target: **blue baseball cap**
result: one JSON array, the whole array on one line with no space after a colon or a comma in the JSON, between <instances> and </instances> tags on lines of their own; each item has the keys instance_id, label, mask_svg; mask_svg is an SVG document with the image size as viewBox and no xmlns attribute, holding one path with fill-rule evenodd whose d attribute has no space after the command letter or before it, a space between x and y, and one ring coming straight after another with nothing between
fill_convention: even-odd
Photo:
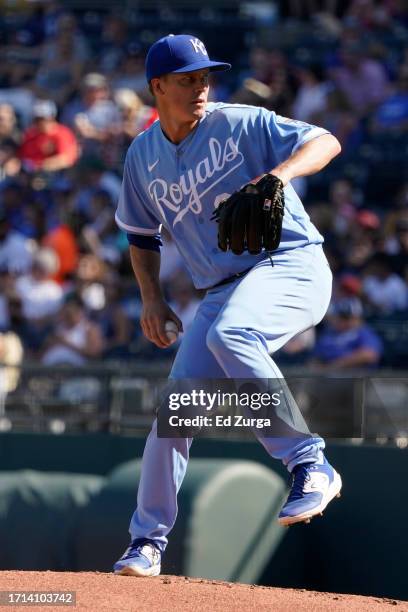
<instances>
[{"instance_id":1,"label":"blue baseball cap","mask_svg":"<svg viewBox=\"0 0 408 612\"><path fill-rule=\"evenodd\" d=\"M145 64L146 72L146 77L148 82L153 78L161 76L168 73L183 73L208 68L212 71L219 71L231 69L231 64L210 60L206 49L204 43L194 36L189 34L177 35L171 34L156 41L150 48L147 55Z\"/></svg>"}]
</instances>

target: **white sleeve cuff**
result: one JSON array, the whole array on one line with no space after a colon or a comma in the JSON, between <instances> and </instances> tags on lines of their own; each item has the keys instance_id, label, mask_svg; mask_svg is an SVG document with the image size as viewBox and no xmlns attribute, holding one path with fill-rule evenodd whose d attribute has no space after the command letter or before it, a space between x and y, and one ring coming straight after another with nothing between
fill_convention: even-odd
<instances>
[{"instance_id":1,"label":"white sleeve cuff","mask_svg":"<svg viewBox=\"0 0 408 612\"><path fill-rule=\"evenodd\" d=\"M131 233L148 236L152 236L160 233L162 226L161 224L154 229L150 229L134 226L129 225L125 223L120 220L117 214L115 214L115 220L118 226L127 233Z\"/></svg>"},{"instance_id":2,"label":"white sleeve cuff","mask_svg":"<svg viewBox=\"0 0 408 612\"><path fill-rule=\"evenodd\" d=\"M331 133L327 130L319 127L315 127L304 135L304 137L297 143L293 149L292 153L299 149L302 146L308 142L318 137L326 134L330 134Z\"/></svg>"}]
</instances>

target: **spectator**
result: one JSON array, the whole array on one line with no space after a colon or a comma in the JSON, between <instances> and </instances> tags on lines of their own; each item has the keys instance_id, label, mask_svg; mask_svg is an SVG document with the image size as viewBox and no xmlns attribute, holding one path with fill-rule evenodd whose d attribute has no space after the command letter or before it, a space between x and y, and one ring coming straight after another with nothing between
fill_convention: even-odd
<instances>
[{"instance_id":1,"label":"spectator","mask_svg":"<svg viewBox=\"0 0 408 612\"><path fill-rule=\"evenodd\" d=\"M35 358L38 350L49 333L52 322L59 309L63 295L62 289L52 278L58 268L58 260L56 255L53 251L46 249L41 249L34 256L31 272L16 279L14 285L14 292L10 291L9 305L11 317L17 321L16 328L30 357Z\"/></svg>"},{"instance_id":2,"label":"spectator","mask_svg":"<svg viewBox=\"0 0 408 612\"><path fill-rule=\"evenodd\" d=\"M331 183L329 190L329 206L332 211L334 216L333 221L333 230L338 237L348 235L355 221L357 213L356 208L356 195L353 189L351 182L345 179L339 179Z\"/></svg>"},{"instance_id":3,"label":"spectator","mask_svg":"<svg viewBox=\"0 0 408 612\"><path fill-rule=\"evenodd\" d=\"M122 140L121 146L125 150L127 150L133 139L140 133L149 127L158 117L156 109L144 104L137 94L130 89L117 89L114 94L114 100L121 113L121 119L119 135Z\"/></svg>"},{"instance_id":4,"label":"spectator","mask_svg":"<svg viewBox=\"0 0 408 612\"><path fill-rule=\"evenodd\" d=\"M19 144L21 137L21 133L18 127L17 123L17 119L15 111L12 105L5 103L0 104L0 146L2 145L4 140L11 140L15 145Z\"/></svg>"},{"instance_id":5,"label":"spectator","mask_svg":"<svg viewBox=\"0 0 408 612\"><path fill-rule=\"evenodd\" d=\"M72 15L67 14L61 16L57 23L57 31L55 39L45 45L41 62L32 86L35 95L39 98L52 98L58 105L63 106L77 90L86 62L89 57L89 50L85 39L76 31L76 18Z\"/></svg>"},{"instance_id":6,"label":"spectator","mask_svg":"<svg viewBox=\"0 0 408 612\"><path fill-rule=\"evenodd\" d=\"M16 41L25 47L38 48L44 43L45 38L44 7L43 3L31 3L25 8L28 9L28 14L16 32Z\"/></svg>"},{"instance_id":7,"label":"spectator","mask_svg":"<svg viewBox=\"0 0 408 612\"><path fill-rule=\"evenodd\" d=\"M104 297L103 305L99 308L91 311L90 314L91 319L98 324L102 332L104 340L104 358L111 359L129 358L129 343L132 336L132 325L119 301L120 295L120 288L117 279L110 279L106 278L103 283Z\"/></svg>"},{"instance_id":8,"label":"spectator","mask_svg":"<svg viewBox=\"0 0 408 612\"><path fill-rule=\"evenodd\" d=\"M10 229L14 230L23 235L28 237L25 224L25 211L26 203L33 201L33 194L31 186L25 183L26 175L22 168L17 177L13 178L8 178L2 182L0 192L0 200L3 213L9 223Z\"/></svg>"},{"instance_id":9,"label":"spectator","mask_svg":"<svg viewBox=\"0 0 408 612\"><path fill-rule=\"evenodd\" d=\"M40 47L32 47L25 45L18 29L14 27L7 38L7 44L2 44L2 55L3 61L0 65L0 79L1 87L4 87L3 94L5 90L9 89L12 99L14 96L14 101L21 96L21 103L24 99L24 95L23 91L28 85L29 80L33 77L38 61ZM10 99L6 100L2 100L13 104ZM4 15L4 6L1 14ZM4 24L4 17L1 23Z\"/></svg>"},{"instance_id":10,"label":"spectator","mask_svg":"<svg viewBox=\"0 0 408 612\"><path fill-rule=\"evenodd\" d=\"M384 31L389 24L389 20L393 8L395 9L396 3L392 0L389 2L376 2L373 0L352 0L346 14L346 21L353 23L360 32L366 30L371 30L378 26Z\"/></svg>"},{"instance_id":11,"label":"spectator","mask_svg":"<svg viewBox=\"0 0 408 612\"><path fill-rule=\"evenodd\" d=\"M343 274L339 279L337 286L336 295L340 298L347 298L356 297L361 298L362 292L362 283L360 279L357 275L349 274Z\"/></svg>"},{"instance_id":12,"label":"spectator","mask_svg":"<svg viewBox=\"0 0 408 612\"><path fill-rule=\"evenodd\" d=\"M90 215L90 222L83 227L81 236L83 243L94 255L103 260L111 263L115 265L119 263L121 259L122 252L127 250L127 241L124 234L118 233L114 217L114 204L110 195L106 190L101 189L94 192L91 198L89 211Z\"/></svg>"},{"instance_id":13,"label":"spectator","mask_svg":"<svg viewBox=\"0 0 408 612\"><path fill-rule=\"evenodd\" d=\"M105 75L109 76L115 74L126 53L126 49L128 33L128 26L125 18L115 14L109 14L103 23L103 28L101 40L101 47L99 55L99 70Z\"/></svg>"},{"instance_id":14,"label":"spectator","mask_svg":"<svg viewBox=\"0 0 408 612\"><path fill-rule=\"evenodd\" d=\"M66 15L66 11L61 3L57 0L47 0L43 3L44 15L43 13L44 30L46 37L48 40L55 36L57 32L59 23L62 16Z\"/></svg>"},{"instance_id":15,"label":"spectator","mask_svg":"<svg viewBox=\"0 0 408 612\"><path fill-rule=\"evenodd\" d=\"M79 249L76 237L68 219L68 214L63 213L59 218L53 216L47 224L43 210L32 208L33 217L36 218L37 224L36 228L37 232L36 242L40 247L53 251L57 258L57 264L55 273L50 278L62 286L67 282L69 283L76 270L79 257Z\"/></svg>"},{"instance_id":16,"label":"spectator","mask_svg":"<svg viewBox=\"0 0 408 612\"><path fill-rule=\"evenodd\" d=\"M72 123L80 141L83 154L88 155L92 154L100 156L112 165L117 157L117 146L116 141L121 118L119 110L116 105L110 98L108 83L107 79L101 74L95 73L88 73L82 81L82 99L77 105L72 119ZM109 147L105 146L109 142Z\"/></svg>"},{"instance_id":17,"label":"spectator","mask_svg":"<svg viewBox=\"0 0 408 612\"><path fill-rule=\"evenodd\" d=\"M31 169L36 171L55 172L71 167L76 161L78 157L78 146L73 132L67 127L56 121L57 110L54 102L49 99L36 102L33 109L34 123L24 134L19 153L20 160Z\"/></svg>"},{"instance_id":18,"label":"spectator","mask_svg":"<svg viewBox=\"0 0 408 612\"><path fill-rule=\"evenodd\" d=\"M308 213L310 218L321 234L325 235L325 242L331 244L337 242L338 237L335 231L335 210L329 205L327 201L313 201L308 208Z\"/></svg>"},{"instance_id":19,"label":"spectator","mask_svg":"<svg viewBox=\"0 0 408 612\"><path fill-rule=\"evenodd\" d=\"M384 228L385 244L384 251L392 255L397 254L406 250L404 246L405 240L403 239L404 229L408 221L408 182L405 182L400 186L392 203L392 209L388 211L384 221ZM396 271L401 274L401 268ZM397 227L401 227L398 231Z\"/></svg>"},{"instance_id":20,"label":"spectator","mask_svg":"<svg viewBox=\"0 0 408 612\"><path fill-rule=\"evenodd\" d=\"M10 325L9 299L8 293L10 284L13 288L14 284L14 279L7 271L0 268L0 332L6 331Z\"/></svg>"},{"instance_id":21,"label":"spectator","mask_svg":"<svg viewBox=\"0 0 408 612\"><path fill-rule=\"evenodd\" d=\"M345 271L348 263L353 267L355 258L358 262L360 251L354 254L354 249L360 249L361 230L355 228L357 213L358 193L353 187L350 181L343 179L339 179L332 182L329 187L329 201L312 201L308 209L311 220L325 237L325 252L335 276ZM349 249L344 250L344 241L348 242ZM351 238L357 231L356 239ZM362 257L366 255L364 248ZM353 263L348 262L350 256ZM372 246L372 239L368 245Z\"/></svg>"},{"instance_id":22,"label":"spectator","mask_svg":"<svg viewBox=\"0 0 408 612\"><path fill-rule=\"evenodd\" d=\"M21 274L26 273L31 269L32 261L32 254L29 241L20 233L11 229L9 221L4 210L0 210L0 271L12 274Z\"/></svg>"},{"instance_id":23,"label":"spectator","mask_svg":"<svg viewBox=\"0 0 408 612\"><path fill-rule=\"evenodd\" d=\"M94 311L102 309L105 304L105 295L104 284L108 277L108 266L99 258L93 254L83 254L80 258L77 269L75 284L76 291L82 300L88 311Z\"/></svg>"},{"instance_id":24,"label":"spectator","mask_svg":"<svg viewBox=\"0 0 408 612\"><path fill-rule=\"evenodd\" d=\"M338 0L291 0L287 1L279 0L278 4L280 8L280 15L289 16L300 20L303 19L309 19L321 13L334 16L345 11L349 3L349 0L343 0L342 2L338 2Z\"/></svg>"},{"instance_id":25,"label":"spectator","mask_svg":"<svg viewBox=\"0 0 408 612\"><path fill-rule=\"evenodd\" d=\"M344 93L338 89L334 88L328 90L326 98L326 107L315 113L311 119L313 123L325 128L337 137L342 146L342 151L343 157L346 153L355 152L355 146L360 144L363 137L362 128L358 117L353 111L352 107Z\"/></svg>"},{"instance_id":26,"label":"spectator","mask_svg":"<svg viewBox=\"0 0 408 612\"><path fill-rule=\"evenodd\" d=\"M312 365L318 370L332 371L371 367L378 366L382 353L382 342L373 330L364 322L362 305L358 298L343 298L333 305L328 315L329 323L328 327L322 332L318 336L313 355Z\"/></svg>"},{"instance_id":27,"label":"spectator","mask_svg":"<svg viewBox=\"0 0 408 612\"><path fill-rule=\"evenodd\" d=\"M86 62L91 59L91 51L86 37L79 28L77 19L73 13L64 12L56 17L53 28L53 32L49 33L54 37L50 44L46 48L46 54L50 55L55 55L58 38L64 36L68 37L69 39L77 60L81 62Z\"/></svg>"},{"instance_id":28,"label":"spectator","mask_svg":"<svg viewBox=\"0 0 408 612\"><path fill-rule=\"evenodd\" d=\"M79 95L65 105L61 113L61 121L72 129L75 129L75 119L78 114L90 111L96 106L100 104L104 105L109 98L108 83L107 79L104 75L97 73L88 73L83 78L80 84L80 88Z\"/></svg>"},{"instance_id":29,"label":"spectator","mask_svg":"<svg viewBox=\"0 0 408 612\"><path fill-rule=\"evenodd\" d=\"M6 395L16 389L20 376L20 368L23 358L24 350L20 339L17 334L10 330L4 332L0 332L0 407L3 403Z\"/></svg>"},{"instance_id":30,"label":"spectator","mask_svg":"<svg viewBox=\"0 0 408 612\"><path fill-rule=\"evenodd\" d=\"M8 176L14 176L20 171L20 161L18 160L17 153L21 137L21 133L17 126L17 119L13 107L9 104L0 104L0 181Z\"/></svg>"},{"instance_id":31,"label":"spectator","mask_svg":"<svg viewBox=\"0 0 408 612\"><path fill-rule=\"evenodd\" d=\"M386 136L390 133L406 134L408 130L408 66L401 68L393 91L383 102L377 109L374 115L372 125L372 129L375 133L379 133Z\"/></svg>"},{"instance_id":32,"label":"spectator","mask_svg":"<svg viewBox=\"0 0 408 612\"><path fill-rule=\"evenodd\" d=\"M395 272L401 276L403 276L408 266L408 214L404 210L397 218L395 222L395 241L392 246L393 248L387 251L393 253L390 256L390 261Z\"/></svg>"},{"instance_id":33,"label":"spectator","mask_svg":"<svg viewBox=\"0 0 408 612\"><path fill-rule=\"evenodd\" d=\"M292 338L287 343L279 352L274 354L274 357L280 365L291 366L304 364L310 357L316 340L316 329L311 327Z\"/></svg>"},{"instance_id":34,"label":"spectator","mask_svg":"<svg viewBox=\"0 0 408 612\"><path fill-rule=\"evenodd\" d=\"M265 47L255 45L250 49L249 56L249 71L247 71L241 76L244 78L252 78L267 85L273 80L276 73L281 73L286 72L287 64L285 57L278 51L271 56L271 52ZM272 58L275 61L271 61Z\"/></svg>"},{"instance_id":35,"label":"spectator","mask_svg":"<svg viewBox=\"0 0 408 612\"><path fill-rule=\"evenodd\" d=\"M230 100L233 103L245 104L255 106L263 106L272 109L273 105L273 93L271 88L267 85L253 78L246 78L239 89L235 91Z\"/></svg>"},{"instance_id":36,"label":"spectator","mask_svg":"<svg viewBox=\"0 0 408 612\"><path fill-rule=\"evenodd\" d=\"M72 277L76 270L79 258L79 246L78 246L74 222L74 216L66 205L66 201L55 201L55 211L56 215L55 222L50 224L39 237L41 246L53 250L56 254L58 258L58 268L52 279L61 284L68 280Z\"/></svg>"},{"instance_id":37,"label":"spectator","mask_svg":"<svg viewBox=\"0 0 408 612\"><path fill-rule=\"evenodd\" d=\"M343 91L357 116L361 117L365 117L383 101L386 96L388 87L388 79L384 68L380 63L367 57L364 52L362 45L358 42L351 42L343 44L340 52L341 65L332 69L332 78L340 90Z\"/></svg>"},{"instance_id":38,"label":"spectator","mask_svg":"<svg viewBox=\"0 0 408 612\"><path fill-rule=\"evenodd\" d=\"M95 156L83 156L79 161L74 170L72 179L78 187L74 197L74 210L84 217L86 222L92 221L92 199L95 193L101 190L108 192L112 201L117 201L120 191L120 180L116 174L110 171L102 159Z\"/></svg>"},{"instance_id":39,"label":"spectator","mask_svg":"<svg viewBox=\"0 0 408 612\"><path fill-rule=\"evenodd\" d=\"M91 321L86 314L83 303L79 296L75 294L71 294L66 298L59 315L59 319L54 328L52 335L47 338L42 357L42 363L49 366L54 365L66 365L79 366L84 364L90 360L99 358L102 354L103 348L103 338L99 326Z\"/></svg>"},{"instance_id":40,"label":"spectator","mask_svg":"<svg viewBox=\"0 0 408 612\"><path fill-rule=\"evenodd\" d=\"M295 119L311 123L314 116L318 113L324 111L327 107L327 101L330 85L325 81L322 67L318 64L310 64L312 65L299 66L295 68L295 76L299 86L292 107L292 114Z\"/></svg>"},{"instance_id":41,"label":"spectator","mask_svg":"<svg viewBox=\"0 0 408 612\"><path fill-rule=\"evenodd\" d=\"M124 89L130 89L141 95L147 90L144 66L145 55L140 45L136 42L132 42L127 45L121 62L112 80L112 86L113 90Z\"/></svg>"},{"instance_id":42,"label":"spectator","mask_svg":"<svg viewBox=\"0 0 408 612\"><path fill-rule=\"evenodd\" d=\"M61 287L52 279L58 268L58 259L53 250L44 248L39 250L34 256L31 271L29 274L18 277L15 284L16 292L21 300L23 316L33 324L38 323L42 324L59 311L63 295Z\"/></svg>"},{"instance_id":43,"label":"spectator","mask_svg":"<svg viewBox=\"0 0 408 612\"><path fill-rule=\"evenodd\" d=\"M363 291L363 295L368 305L378 314L388 314L408 308L408 287L402 278L393 272L391 262L389 256L383 253L376 253L368 263L364 270Z\"/></svg>"},{"instance_id":44,"label":"spectator","mask_svg":"<svg viewBox=\"0 0 408 612\"><path fill-rule=\"evenodd\" d=\"M251 96L255 93L258 97L259 103L281 115L286 115L290 114L290 106L293 97L292 84L289 80L288 60L284 53L278 49L268 49L258 46L254 46L250 52L250 69L243 74L241 80L242 85L231 97L231 102L243 103L247 103L248 91ZM257 82L268 87L268 90L261 88Z\"/></svg>"},{"instance_id":45,"label":"spectator","mask_svg":"<svg viewBox=\"0 0 408 612\"><path fill-rule=\"evenodd\" d=\"M381 228L381 223L377 214L369 210L365 209L359 211L355 217L355 221L352 225L348 236L349 244L347 253L345 257L345 263L353 272L360 272L370 259L378 250L380 246Z\"/></svg>"}]
</instances>

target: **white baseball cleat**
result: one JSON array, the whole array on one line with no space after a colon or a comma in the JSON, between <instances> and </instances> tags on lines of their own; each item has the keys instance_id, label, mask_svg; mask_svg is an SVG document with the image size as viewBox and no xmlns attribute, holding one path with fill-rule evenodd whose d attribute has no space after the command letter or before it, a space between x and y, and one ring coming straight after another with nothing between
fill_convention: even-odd
<instances>
[{"instance_id":1,"label":"white baseball cleat","mask_svg":"<svg viewBox=\"0 0 408 612\"><path fill-rule=\"evenodd\" d=\"M135 539L130 545L122 556L115 564L113 569L115 574L141 577L158 576L161 570L161 552L154 542L148 539Z\"/></svg>"}]
</instances>

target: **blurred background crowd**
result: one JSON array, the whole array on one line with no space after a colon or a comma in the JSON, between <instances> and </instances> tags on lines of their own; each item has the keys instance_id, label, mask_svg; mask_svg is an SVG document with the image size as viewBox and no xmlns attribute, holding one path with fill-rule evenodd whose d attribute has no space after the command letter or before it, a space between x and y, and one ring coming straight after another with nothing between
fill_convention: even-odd
<instances>
[{"instance_id":1,"label":"blurred background crowd","mask_svg":"<svg viewBox=\"0 0 408 612\"><path fill-rule=\"evenodd\" d=\"M143 339L138 322L141 304L129 261L127 239L114 223L114 215L125 154L131 140L158 118L144 78L145 51L155 39L168 33L192 32L204 40L212 56L232 62L232 72L213 76L211 99L261 105L278 113L327 128L340 140L344 152L323 173L294 183L312 219L325 237L325 250L334 273L334 294L329 314L317 330L310 330L290 342L277 358L283 364L308 364L317 371L343 368L408 367L408 5L405 0L319 0L276 2L209 2L204 10L198 3L173 3L170 8L156 2L111 6L49 0L0 1L0 209L0 361L82 365L93 361L158 359L171 356L173 349L159 350ZM161 277L167 299L188 330L202 296L193 287L174 244L165 233Z\"/></svg>"}]
</instances>

